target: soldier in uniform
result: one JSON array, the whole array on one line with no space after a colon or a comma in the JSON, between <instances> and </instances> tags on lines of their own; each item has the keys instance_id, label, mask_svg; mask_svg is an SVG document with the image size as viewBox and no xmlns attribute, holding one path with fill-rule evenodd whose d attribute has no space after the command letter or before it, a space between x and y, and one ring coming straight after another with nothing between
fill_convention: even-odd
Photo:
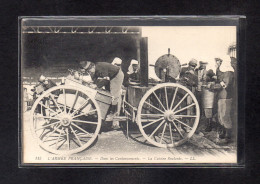
<instances>
[{"instance_id":1,"label":"soldier in uniform","mask_svg":"<svg viewBox=\"0 0 260 184\"><path fill-rule=\"evenodd\" d=\"M123 98L122 100L121 96L126 93L125 87L124 87L126 83L125 80L127 79L124 77L123 83L122 87L120 91L120 97L118 101L117 108L117 114L121 114L120 113L122 102ZM118 58L120 57L115 57L111 64L120 68L121 71L122 69L121 67L122 63L122 59ZM117 120L113 120L113 123L112 128L114 129L118 129L120 128L119 123L119 121Z\"/></svg>"},{"instance_id":2,"label":"soldier in uniform","mask_svg":"<svg viewBox=\"0 0 260 184\"><path fill-rule=\"evenodd\" d=\"M230 141L231 139L233 123L232 124L231 114L232 104L233 90L234 70L231 66L231 60L230 56L226 55L228 56L224 56L221 62L223 61L223 62L219 68L219 71L217 76L217 80L216 84L212 84L209 89L215 89L218 93L217 97L218 99L218 121L220 125L219 136L220 140L219 143L226 143Z\"/></svg>"},{"instance_id":3,"label":"soldier in uniform","mask_svg":"<svg viewBox=\"0 0 260 184\"><path fill-rule=\"evenodd\" d=\"M195 69L197 66L197 60L195 59L191 59L189 62L188 67L182 67L181 69L180 76L181 78L184 74L185 75L186 72L190 72L190 73L194 74Z\"/></svg>"},{"instance_id":4,"label":"soldier in uniform","mask_svg":"<svg viewBox=\"0 0 260 184\"><path fill-rule=\"evenodd\" d=\"M219 69L223 61L221 58L215 58L216 66L216 75L219 76L220 76L222 72L219 70L221 69Z\"/></svg>"},{"instance_id":5,"label":"soldier in uniform","mask_svg":"<svg viewBox=\"0 0 260 184\"><path fill-rule=\"evenodd\" d=\"M207 71L206 69L208 62L201 61L199 62L200 66L196 69L195 70L195 75L197 76L198 80L198 82L196 90L196 96L198 100L199 105L201 110L201 114L203 115L202 108L202 103L201 105L202 97L202 85L205 85L207 76Z\"/></svg>"},{"instance_id":6,"label":"soldier in uniform","mask_svg":"<svg viewBox=\"0 0 260 184\"><path fill-rule=\"evenodd\" d=\"M213 128L212 125L213 111L215 98L215 91L207 88L207 86L209 86L216 83L217 77L213 71L211 69L207 71L206 78L206 87L203 87L202 94L202 105L203 111L205 115L207 121L207 125L205 129L205 132L210 132L212 129Z\"/></svg>"},{"instance_id":7,"label":"soldier in uniform","mask_svg":"<svg viewBox=\"0 0 260 184\"><path fill-rule=\"evenodd\" d=\"M124 75L120 68L109 63L105 62L98 62L94 63L89 61L80 61L80 63L81 67L85 69L86 73L89 73L92 79L97 86L98 88L102 88L104 86L108 83L110 84L110 92L113 97L110 114L109 114L107 118L112 120L115 115L116 115L117 111L117 104L120 97L121 87L123 82L124 76Z\"/></svg>"},{"instance_id":8,"label":"soldier in uniform","mask_svg":"<svg viewBox=\"0 0 260 184\"><path fill-rule=\"evenodd\" d=\"M137 60L132 59L128 69L127 75L128 73L129 79L130 81L137 82L140 80L140 76L139 63Z\"/></svg>"},{"instance_id":9,"label":"soldier in uniform","mask_svg":"<svg viewBox=\"0 0 260 184\"><path fill-rule=\"evenodd\" d=\"M199 64L200 64L199 68L195 69L195 74L198 78L198 84L197 91L200 92L201 92L201 87L203 84L204 83L205 83L207 76L207 71L206 69L208 62L200 61Z\"/></svg>"},{"instance_id":10,"label":"soldier in uniform","mask_svg":"<svg viewBox=\"0 0 260 184\"><path fill-rule=\"evenodd\" d=\"M197 60L195 59L191 59L189 62L189 66L187 67L183 67L181 68L180 77L181 82L185 83L186 86L194 93L195 93L195 88L197 84L197 78L195 74L195 69L197 65ZM187 114L192 115L194 114L194 107L187 109ZM187 105L193 104L192 103L192 99L189 95L187 98ZM191 129L186 129L186 132L189 132L190 130ZM189 122L188 123L189 125Z\"/></svg>"},{"instance_id":11,"label":"soldier in uniform","mask_svg":"<svg viewBox=\"0 0 260 184\"><path fill-rule=\"evenodd\" d=\"M189 66L187 67L182 67L181 70L180 75L180 79L183 80L183 79L187 82L185 82L188 88L194 93L195 93L195 87L197 84L197 78L195 74L195 69L197 65L197 60L195 59L191 59L189 62Z\"/></svg>"}]
</instances>

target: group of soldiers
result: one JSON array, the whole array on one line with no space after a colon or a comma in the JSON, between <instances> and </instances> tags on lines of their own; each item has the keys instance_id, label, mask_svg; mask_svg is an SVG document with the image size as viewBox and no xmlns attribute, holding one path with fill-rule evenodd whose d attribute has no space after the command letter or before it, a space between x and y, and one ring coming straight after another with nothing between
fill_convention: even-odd
<instances>
[{"instance_id":1,"label":"group of soldiers","mask_svg":"<svg viewBox=\"0 0 260 184\"><path fill-rule=\"evenodd\" d=\"M206 125L205 132L210 132L215 127L219 135L217 143L228 143L233 141L236 136L236 130L235 132L236 124L236 78L236 59L227 55L220 58L215 58L216 69L216 73L213 72L213 70L207 70L207 62L200 61L198 68L197 65L198 61L194 59L191 59L187 67L182 67L180 75L180 79L186 79L186 84L189 88L195 95L199 103L200 108L202 117L205 117L207 122Z\"/></svg>"},{"instance_id":2,"label":"group of soldiers","mask_svg":"<svg viewBox=\"0 0 260 184\"><path fill-rule=\"evenodd\" d=\"M215 74L212 69L207 70L208 63L203 61L198 62L196 59L191 59L189 62L188 67L182 67L180 74L180 80L185 79L186 85L195 95L199 103L202 117L205 117L207 121L206 125L205 132L210 132L214 128L216 128L219 136L219 143L225 143L234 141L235 133L236 133L235 128L236 120L235 116L236 108L236 79L235 81L236 73L236 59L227 55L220 58L215 58L216 70ZM122 72L121 67L122 60L119 58L115 58L112 63L102 62L98 62L94 63L89 61L80 61L80 65L83 70L91 76L92 79L98 88L105 88L110 92L113 97L112 103L108 117L108 119L112 119L118 112L118 106L122 90L122 86L129 84L129 81L138 81L140 76L139 69L139 62L135 60L132 60L129 66L127 74ZM118 123L117 125L112 125L118 128ZM78 79L80 76L75 75ZM197 66L199 62L199 66Z\"/></svg>"},{"instance_id":3,"label":"group of soldiers","mask_svg":"<svg viewBox=\"0 0 260 184\"><path fill-rule=\"evenodd\" d=\"M215 58L216 70L215 74L212 69L207 70L208 63L203 61L198 62L195 58L190 60L187 67L182 67L179 77L181 81L185 81L185 85L194 93L199 103L201 111L201 117L203 117L207 120L205 132L209 132L216 128L219 136L220 142L221 143L233 142L236 135L237 96L236 75L237 70L236 58L227 55L220 58ZM132 82L138 82L140 78L139 61L132 59L127 73L124 73L121 68L122 60L116 57L112 63L102 62L79 61L82 70L89 75L97 88L103 88L109 91L113 97L108 119L114 120L112 118L120 113L120 101L123 86L127 86ZM84 83L84 76L80 75L76 72L73 76L77 79L81 79ZM118 122L112 126L116 129L120 128ZM189 100L187 97L187 104Z\"/></svg>"}]
</instances>

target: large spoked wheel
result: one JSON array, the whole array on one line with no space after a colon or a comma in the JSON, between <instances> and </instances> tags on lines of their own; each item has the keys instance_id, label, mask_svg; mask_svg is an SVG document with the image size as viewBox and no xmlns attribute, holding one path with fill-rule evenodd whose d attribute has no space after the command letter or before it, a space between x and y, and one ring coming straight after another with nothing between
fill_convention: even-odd
<instances>
[{"instance_id":1,"label":"large spoked wheel","mask_svg":"<svg viewBox=\"0 0 260 184\"><path fill-rule=\"evenodd\" d=\"M193 93L187 88L179 84L173 83L165 83L163 84L159 84L147 91L141 100L138 108L137 115L137 121L140 131L147 141L156 146L161 147L173 147L178 146L186 142L195 132L199 122L200 112L199 106L197 101Z\"/></svg>"},{"instance_id":2,"label":"large spoked wheel","mask_svg":"<svg viewBox=\"0 0 260 184\"><path fill-rule=\"evenodd\" d=\"M32 108L30 117L31 121L31 129L33 134L42 148L54 154L69 155L82 151L91 145L96 138L101 128L101 113L98 105L94 98L86 93L84 90L71 86L60 85L52 88L43 93L35 102Z\"/></svg>"}]
</instances>

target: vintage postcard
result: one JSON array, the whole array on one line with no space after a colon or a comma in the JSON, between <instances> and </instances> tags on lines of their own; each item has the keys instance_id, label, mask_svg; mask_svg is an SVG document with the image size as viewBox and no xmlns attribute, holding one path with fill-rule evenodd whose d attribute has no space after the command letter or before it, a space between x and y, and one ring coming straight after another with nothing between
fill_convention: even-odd
<instances>
[{"instance_id":1,"label":"vintage postcard","mask_svg":"<svg viewBox=\"0 0 260 184\"><path fill-rule=\"evenodd\" d=\"M192 24L192 20L199 23L192 17L190 25L184 20L176 25L173 20L162 19L155 22L151 19L127 17L23 17L20 21L20 57L21 115L20 129L21 165L32 164L39 166L43 164L81 164L85 165L92 164L223 164L237 164L237 140L239 136L238 132L237 107L237 67L238 23L214 24Z\"/></svg>"}]
</instances>

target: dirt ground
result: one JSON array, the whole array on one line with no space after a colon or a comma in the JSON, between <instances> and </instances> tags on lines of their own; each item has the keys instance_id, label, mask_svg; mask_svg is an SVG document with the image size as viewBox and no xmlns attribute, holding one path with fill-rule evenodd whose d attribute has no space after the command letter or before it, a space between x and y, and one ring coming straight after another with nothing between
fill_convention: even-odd
<instances>
[{"instance_id":1,"label":"dirt ground","mask_svg":"<svg viewBox=\"0 0 260 184\"><path fill-rule=\"evenodd\" d=\"M76 160L64 161L64 163L73 162L82 163L236 163L236 146L234 142L229 144L219 145L213 142L217 139L218 135L215 129L208 133L204 132L205 125L205 121L202 119L196 132L189 141L180 146L173 148L159 148L152 145L147 142L140 132L137 125L134 123L129 122L129 132L127 137L126 122L120 122L121 129L117 130L113 130L110 128L113 122L103 124L98 137L90 147L79 153L74 154L70 159L80 159ZM30 131L27 128L24 132L24 154L29 162L35 162L34 158L39 157L43 157L42 163L50 163L52 158L56 158L56 155L45 151L38 145L33 143ZM28 113L25 117L24 126L28 127L29 119ZM60 163L57 159L55 163Z\"/></svg>"}]
</instances>

